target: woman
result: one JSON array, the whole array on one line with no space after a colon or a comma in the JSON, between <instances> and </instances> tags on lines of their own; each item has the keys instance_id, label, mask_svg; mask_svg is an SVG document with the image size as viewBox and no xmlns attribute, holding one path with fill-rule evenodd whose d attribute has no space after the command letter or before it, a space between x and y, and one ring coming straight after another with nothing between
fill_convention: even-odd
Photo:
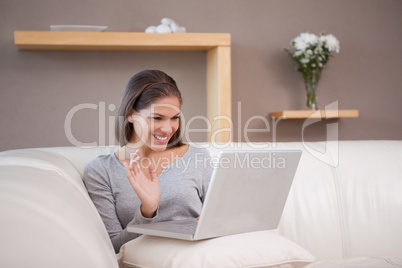
<instances>
[{"instance_id":1,"label":"woman","mask_svg":"<svg viewBox=\"0 0 402 268\"><path fill-rule=\"evenodd\" d=\"M198 217L201 212L202 206L212 172L209 155L207 150L184 144L181 139L180 107L182 103L182 98L175 81L162 71L154 70L144 70L134 75L129 81L123 94L116 122L116 137L122 147L116 152L109 155L102 155L93 160L86 166L83 179L88 192L100 215L108 232L115 250L117 254L123 244L139 236L126 230L127 224L137 224Z\"/></svg>"}]
</instances>

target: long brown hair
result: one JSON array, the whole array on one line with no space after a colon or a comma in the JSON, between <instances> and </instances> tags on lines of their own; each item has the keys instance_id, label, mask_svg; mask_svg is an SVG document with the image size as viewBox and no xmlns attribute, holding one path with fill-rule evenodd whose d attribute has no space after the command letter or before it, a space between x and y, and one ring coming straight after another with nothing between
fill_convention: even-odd
<instances>
[{"instance_id":1,"label":"long brown hair","mask_svg":"<svg viewBox=\"0 0 402 268\"><path fill-rule=\"evenodd\" d=\"M174 79L165 73L159 70L143 70L131 77L122 95L115 126L115 135L121 147L122 146L126 145L131 139L134 132L134 124L129 122L127 119L133 111L139 112L141 110L148 107L153 103L159 99L174 96L178 98L181 105L183 103L181 94ZM168 143L167 147L174 147L183 145L182 138L182 125L180 120L178 129L171 138Z\"/></svg>"}]
</instances>

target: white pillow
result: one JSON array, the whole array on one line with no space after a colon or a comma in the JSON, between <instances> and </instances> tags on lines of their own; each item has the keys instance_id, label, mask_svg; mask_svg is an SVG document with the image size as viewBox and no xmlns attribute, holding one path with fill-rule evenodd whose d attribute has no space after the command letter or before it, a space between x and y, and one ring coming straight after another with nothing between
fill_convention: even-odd
<instances>
[{"instance_id":1,"label":"white pillow","mask_svg":"<svg viewBox=\"0 0 402 268\"><path fill-rule=\"evenodd\" d=\"M315 257L309 252L293 242L273 231L261 231L222 237L194 242L144 235L125 244L121 248L118 256L120 267L135 268L145 268L184 267L182 268L217 267L221 268L228 267L274 267L281 268L302 267L314 261Z\"/></svg>"}]
</instances>

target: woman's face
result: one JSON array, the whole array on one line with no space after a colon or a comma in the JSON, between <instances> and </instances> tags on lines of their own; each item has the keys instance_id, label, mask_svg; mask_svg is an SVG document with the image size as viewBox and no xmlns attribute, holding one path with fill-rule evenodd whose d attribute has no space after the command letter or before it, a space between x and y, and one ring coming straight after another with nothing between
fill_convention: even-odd
<instances>
[{"instance_id":1,"label":"woman's face","mask_svg":"<svg viewBox=\"0 0 402 268\"><path fill-rule=\"evenodd\" d=\"M155 151L161 151L165 150L170 139L179 127L180 119L180 102L178 98L174 96L163 98L154 102L148 107L143 109L138 112L133 112L128 118L129 121L134 124L134 134L130 142L134 143L133 148L139 148L144 145Z\"/></svg>"}]
</instances>

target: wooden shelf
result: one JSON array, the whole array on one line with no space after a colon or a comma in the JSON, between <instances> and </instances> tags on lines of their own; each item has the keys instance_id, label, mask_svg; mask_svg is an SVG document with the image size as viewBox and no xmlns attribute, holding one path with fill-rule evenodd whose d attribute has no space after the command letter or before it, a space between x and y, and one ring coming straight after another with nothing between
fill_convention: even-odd
<instances>
[{"instance_id":1,"label":"wooden shelf","mask_svg":"<svg viewBox=\"0 0 402 268\"><path fill-rule=\"evenodd\" d=\"M233 136L231 132L226 130L231 129L229 121L223 119L219 120L215 118L231 118L231 35L228 33L204 33L158 34L137 33L129 32L60 32L38 31L14 31L14 42L19 50L57 50L61 51L94 50L117 51L207 51L206 55L207 61L207 113L208 119L212 126L210 132L208 132L208 141L217 142L230 142Z\"/></svg>"},{"instance_id":2,"label":"wooden shelf","mask_svg":"<svg viewBox=\"0 0 402 268\"><path fill-rule=\"evenodd\" d=\"M317 111L311 110L283 110L285 111L271 112L269 115L270 118L275 119L296 119L319 118L328 119L333 118L355 118L359 117L359 111L357 110L315 110Z\"/></svg>"},{"instance_id":3,"label":"wooden shelf","mask_svg":"<svg viewBox=\"0 0 402 268\"><path fill-rule=\"evenodd\" d=\"M230 47L231 42L229 33L188 33L166 34L154 34L127 32L61 32L39 31L14 31L14 41L19 50L112 50L116 51L121 50L145 50L156 51L160 50L169 51L173 51L177 50L184 51L205 51L217 47L227 46Z\"/></svg>"}]
</instances>

